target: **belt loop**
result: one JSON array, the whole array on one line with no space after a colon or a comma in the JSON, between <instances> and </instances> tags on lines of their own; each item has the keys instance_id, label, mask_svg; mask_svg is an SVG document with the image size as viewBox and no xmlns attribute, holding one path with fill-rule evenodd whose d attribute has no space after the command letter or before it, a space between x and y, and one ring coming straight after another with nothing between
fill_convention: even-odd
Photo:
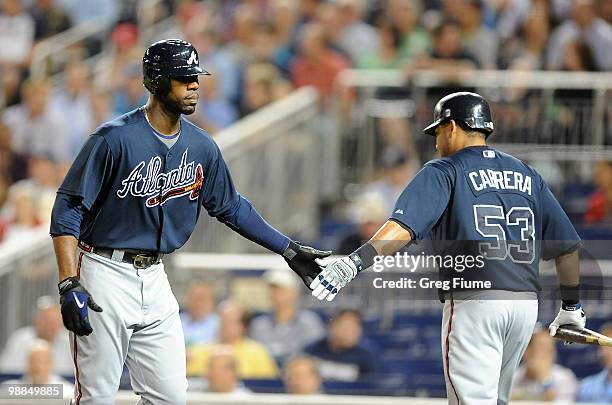
<instances>
[{"instance_id":1,"label":"belt loop","mask_svg":"<svg viewBox=\"0 0 612 405\"><path fill-rule=\"evenodd\" d=\"M124 250L116 249L112 252L111 260L119 262L122 262L123 260L124 255L125 251Z\"/></svg>"}]
</instances>

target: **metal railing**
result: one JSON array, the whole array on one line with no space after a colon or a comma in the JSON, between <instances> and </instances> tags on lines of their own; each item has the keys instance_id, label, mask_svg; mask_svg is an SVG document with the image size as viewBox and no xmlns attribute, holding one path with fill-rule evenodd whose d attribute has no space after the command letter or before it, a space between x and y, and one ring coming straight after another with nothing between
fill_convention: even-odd
<instances>
[{"instance_id":1,"label":"metal railing","mask_svg":"<svg viewBox=\"0 0 612 405\"><path fill-rule=\"evenodd\" d=\"M347 109L345 100L336 100L338 128L344 153L341 158L343 169L342 178L345 182L362 183L371 180L376 174L381 150L389 139L415 154L424 162L434 156L434 138L421 135L422 129L432 121L434 104L444 95L464 89L478 92L488 99L492 109L496 129L490 140L494 146L518 155L522 158L535 156L549 160L588 161L595 159L612 159L612 73L528 71L472 71L450 79L437 71L415 71L410 74L392 70L346 70L339 75L337 85L353 89L354 96Z\"/></svg>"},{"instance_id":2,"label":"metal railing","mask_svg":"<svg viewBox=\"0 0 612 405\"><path fill-rule=\"evenodd\" d=\"M296 235L307 240L313 238L318 228L318 204L321 172L318 158L323 147L320 134L316 126L318 96L313 88L304 88L296 91L282 100L265 107L227 129L220 132L215 137L222 151L238 191L250 201L268 222L291 235ZM231 252L244 252L261 251L260 247L238 235L204 213L196 229L183 251Z\"/></svg>"}]
</instances>

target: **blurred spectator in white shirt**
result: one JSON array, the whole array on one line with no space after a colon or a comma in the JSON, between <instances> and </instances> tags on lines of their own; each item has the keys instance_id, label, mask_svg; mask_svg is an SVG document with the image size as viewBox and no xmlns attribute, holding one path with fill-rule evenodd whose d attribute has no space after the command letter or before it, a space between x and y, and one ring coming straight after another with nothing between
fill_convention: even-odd
<instances>
[{"instance_id":1,"label":"blurred spectator in white shirt","mask_svg":"<svg viewBox=\"0 0 612 405\"><path fill-rule=\"evenodd\" d=\"M573 402L578 387L576 378L571 370L555 363L556 357L555 341L549 334L547 329L536 329L523 356L523 363L518 369L514 377L512 388L512 400L546 401L562 403L569 403Z\"/></svg>"},{"instance_id":2,"label":"blurred spectator in white shirt","mask_svg":"<svg viewBox=\"0 0 612 405\"><path fill-rule=\"evenodd\" d=\"M33 43L35 30L34 21L32 18L23 8L21 0L3 0L0 4L1 9L0 18L0 64L26 65Z\"/></svg>"},{"instance_id":3,"label":"blurred spectator in white shirt","mask_svg":"<svg viewBox=\"0 0 612 405\"><path fill-rule=\"evenodd\" d=\"M288 358L301 352L308 345L325 336L325 328L319 317L311 311L300 309L298 304L301 281L292 273L284 269L273 269L266 271L263 278L267 282L270 300L273 312L256 316L251 322L250 329L250 337L266 346L270 353L279 364L283 364Z\"/></svg>"},{"instance_id":4,"label":"blurred spectator in white shirt","mask_svg":"<svg viewBox=\"0 0 612 405\"><path fill-rule=\"evenodd\" d=\"M185 338L185 342L187 346L208 344L214 342L217 337L219 329L219 318L216 312L216 303L214 287L208 282L201 280L194 280L189 284L186 297L185 307L185 311L181 312L180 316Z\"/></svg>"},{"instance_id":5,"label":"blurred spectator in white shirt","mask_svg":"<svg viewBox=\"0 0 612 405\"><path fill-rule=\"evenodd\" d=\"M495 69L497 66L497 58L499 41L498 41L496 32L489 29L483 24L484 5L482 0L467 0L462 9L463 11L458 19L462 28L462 42L465 49L477 59L481 68L486 69Z\"/></svg>"},{"instance_id":6,"label":"blurred spectator in white shirt","mask_svg":"<svg viewBox=\"0 0 612 405\"><path fill-rule=\"evenodd\" d=\"M22 86L22 103L6 109L3 116L4 122L10 127L12 134L12 145L15 151L27 156L49 156L56 161L63 162L70 160L70 154L67 145L68 136L67 125L57 113L51 109L49 101L50 83L44 80L28 79Z\"/></svg>"},{"instance_id":7,"label":"blurred spectator in white shirt","mask_svg":"<svg viewBox=\"0 0 612 405\"><path fill-rule=\"evenodd\" d=\"M68 332L63 326L60 309L60 305L56 302L57 300L49 296L44 296L37 299L37 310L33 320L33 325L18 329L11 334L0 358L0 370L4 373L24 373L27 368L28 353L26 349L31 346L34 341L41 339L49 343L53 354L53 372L62 375L73 375L73 365L69 342Z\"/></svg>"},{"instance_id":8,"label":"blurred spectator in white shirt","mask_svg":"<svg viewBox=\"0 0 612 405\"><path fill-rule=\"evenodd\" d=\"M76 156L94 127L94 116L92 108L89 80L89 68L83 63L74 63L66 66L65 73L64 86L60 89L51 97L50 108L65 122L69 123L68 142L69 152L71 157Z\"/></svg>"},{"instance_id":9,"label":"blurred spectator in white shirt","mask_svg":"<svg viewBox=\"0 0 612 405\"><path fill-rule=\"evenodd\" d=\"M595 7L594 0L576 0L572 7L572 19L564 22L554 31L551 37L547 58L548 69L557 70L563 69L565 51L569 43L581 39L593 50L597 50L593 54L597 69L603 71L612 70L612 52L608 51L612 48L612 26L601 18L597 17Z\"/></svg>"},{"instance_id":10,"label":"blurred spectator in white shirt","mask_svg":"<svg viewBox=\"0 0 612 405\"><path fill-rule=\"evenodd\" d=\"M68 399L73 397L74 389L74 385L65 380L54 371L54 361L51 347L47 341L40 339L36 339L27 346L22 347L27 357L27 368L22 378L15 380L8 380L4 384L32 384L36 385L59 384L62 386L62 398Z\"/></svg>"},{"instance_id":11,"label":"blurred spectator in white shirt","mask_svg":"<svg viewBox=\"0 0 612 405\"><path fill-rule=\"evenodd\" d=\"M354 65L366 55L375 52L378 46L378 36L375 28L363 21L363 16L367 2L364 0L338 0L341 26L336 28L339 29L338 45L349 57Z\"/></svg>"}]
</instances>

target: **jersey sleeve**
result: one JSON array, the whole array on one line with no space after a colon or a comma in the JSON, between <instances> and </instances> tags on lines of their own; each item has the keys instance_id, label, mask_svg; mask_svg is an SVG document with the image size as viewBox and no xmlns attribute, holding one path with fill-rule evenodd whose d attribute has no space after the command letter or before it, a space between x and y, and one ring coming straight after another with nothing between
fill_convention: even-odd
<instances>
[{"instance_id":1,"label":"jersey sleeve","mask_svg":"<svg viewBox=\"0 0 612 405\"><path fill-rule=\"evenodd\" d=\"M560 256L577 248L580 243L580 239L573 225L555 197L547 185L542 180L541 196L542 228L542 259L547 260Z\"/></svg>"},{"instance_id":2,"label":"jersey sleeve","mask_svg":"<svg viewBox=\"0 0 612 405\"><path fill-rule=\"evenodd\" d=\"M114 162L113 156L110 148L104 137L97 135L91 135L72 164L67 174L58 191L68 195L81 197L83 206L88 210L93 206L100 192L111 176Z\"/></svg>"},{"instance_id":3,"label":"jersey sleeve","mask_svg":"<svg viewBox=\"0 0 612 405\"><path fill-rule=\"evenodd\" d=\"M225 218L233 214L240 203L240 197L236 190L228 168L217 145L213 142L212 150L205 165L205 175L203 189L204 194L202 203L209 215L218 219L223 223Z\"/></svg>"},{"instance_id":4,"label":"jersey sleeve","mask_svg":"<svg viewBox=\"0 0 612 405\"><path fill-rule=\"evenodd\" d=\"M447 165L441 161L433 161L426 164L416 175L403 191L397 201L390 219L395 221L412 231L413 237L417 240L426 238L447 207L452 191L453 178Z\"/></svg>"}]
</instances>

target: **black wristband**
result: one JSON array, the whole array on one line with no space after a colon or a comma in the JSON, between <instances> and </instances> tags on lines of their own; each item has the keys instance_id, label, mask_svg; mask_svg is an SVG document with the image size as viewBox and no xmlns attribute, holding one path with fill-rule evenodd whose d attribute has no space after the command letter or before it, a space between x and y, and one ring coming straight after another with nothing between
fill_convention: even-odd
<instances>
[{"instance_id":1,"label":"black wristband","mask_svg":"<svg viewBox=\"0 0 612 405\"><path fill-rule=\"evenodd\" d=\"M59 294L62 295L68 291L80 285L79 279L76 277L72 276L65 279L61 281L58 285Z\"/></svg>"},{"instance_id":2,"label":"black wristband","mask_svg":"<svg viewBox=\"0 0 612 405\"><path fill-rule=\"evenodd\" d=\"M291 240L290 241L288 246L282 254L283 257L288 261L290 261L296 256L299 249L299 245L295 242Z\"/></svg>"},{"instance_id":3,"label":"black wristband","mask_svg":"<svg viewBox=\"0 0 612 405\"><path fill-rule=\"evenodd\" d=\"M370 243L366 243L348 256L354 263L356 267L358 272L359 272L370 267L374 264L374 259L378 254L374 247Z\"/></svg>"},{"instance_id":4,"label":"black wristband","mask_svg":"<svg viewBox=\"0 0 612 405\"><path fill-rule=\"evenodd\" d=\"M570 306L577 305L580 300L580 285L572 286L560 285L560 292L561 298L563 305Z\"/></svg>"}]
</instances>

